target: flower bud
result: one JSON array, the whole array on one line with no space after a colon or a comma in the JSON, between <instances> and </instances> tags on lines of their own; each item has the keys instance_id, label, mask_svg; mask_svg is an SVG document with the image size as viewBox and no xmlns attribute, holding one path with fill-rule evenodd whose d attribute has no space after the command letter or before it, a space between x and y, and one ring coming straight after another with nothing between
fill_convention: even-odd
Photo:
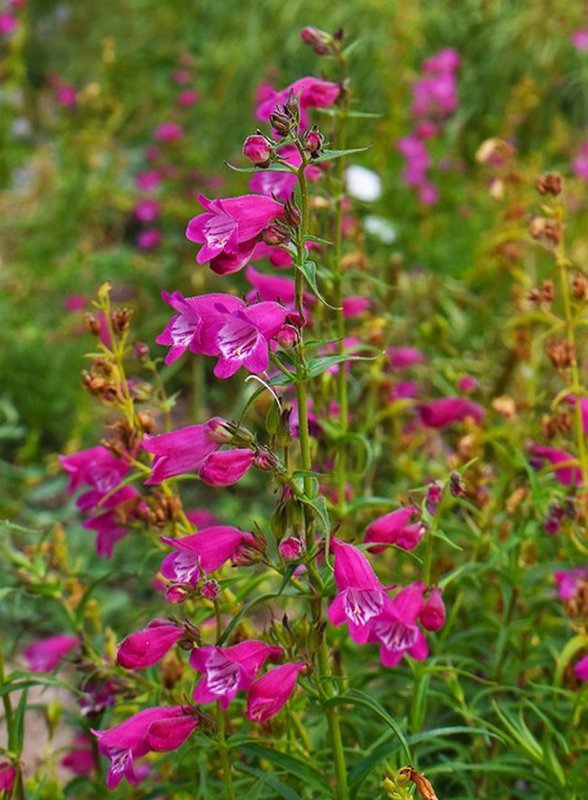
<instances>
[{"instance_id":1,"label":"flower bud","mask_svg":"<svg viewBox=\"0 0 588 800\"><path fill-rule=\"evenodd\" d=\"M300 30L300 36L303 42L311 47L317 55L329 55L331 51L332 37L326 32L311 26L307 26Z\"/></svg>"},{"instance_id":2,"label":"flower bud","mask_svg":"<svg viewBox=\"0 0 588 800\"><path fill-rule=\"evenodd\" d=\"M316 125L315 125L305 133L303 141L304 147L311 155L314 158L318 157L324 143L324 138Z\"/></svg>"},{"instance_id":3,"label":"flower bud","mask_svg":"<svg viewBox=\"0 0 588 800\"><path fill-rule=\"evenodd\" d=\"M242 151L245 157L256 166L261 167L268 167L273 150L271 143L260 133L248 136L244 143Z\"/></svg>"},{"instance_id":4,"label":"flower bud","mask_svg":"<svg viewBox=\"0 0 588 800\"><path fill-rule=\"evenodd\" d=\"M279 330L276 339L280 346L285 349L289 349L295 347L299 339L299 335L297 329L293 326L286 324Z\"/></svg>"},{"instance_id":5,"label":"flower bud","mask_svg":"<svg viewBox=\"0 0 588 800\"><path fill-rule=\"evenodd\" d=\"M149 355L149 346L145 343L141 342L137 342L135 346L135 353L138 359L142 361L148 359Z\"/></svg>"},{"instance_id":6,"label":"flower bud","mask_svg":"<svg viewBox=\"0 0 588 800\"><path fill-rule=\"evenodd\" d=\"M291 197L289 198L284 207L284 211L282 217L286 224L292 227L299 227L301 220L301 214L300 210Z\"/></svg>"},{"instance_id":7,"label":"flower bud","mask_svg":"<svg viewBox=\"0 0 588 800\"><path fill-rule=\"evenodd\" d=\"M201 589L201 593L202 597L210 600L214 600L218 595L220 591L220 584L214 579L206 579L202 584Z\"/></svg>"},{"instance_id":8,"label":"flower bud","mask_svg":"<svg viewBox=\"0 0 588 800\"><path fill-rule=\"evenodd\" d=\"M277 464L277 460L274 454L269 451L262 451L255 456L254 465L258 468L263 470L268 471L275 468Z\"/></svg>"},{"instance_id":9,"label":"flower bud","mask_svg":"<svg viewBox=\"0 0 588 800\"><path fill-rule=\"evenodd\" d=\"M290 232L282 225L278 222L274 223L265 228L262 234L262 239L264 243L273 246L287 243L290 239Z\"/></svg>"},{"instance_id":10,"label":"flower bud","mask_svg":"<svg viewBox=\"0 0 588 800\"><path fill-rule=\"evenodd\" d=\"M446 619L446 612L441 591L438 587L434 587L425 601L421 610L420 619L421 623L426 630L431 631L438 631L444 626Z\"/></svg>"},{"instance_id":11,"label":"flower bud","mask_svg":"<svg viewBox=\"0 0 588 800\"><path fill-rule=\"evenodd\" d=\"M183 586L179 585L171 585L166 589L165 596L165 600L170 603L176 604L183 603L187 598L189 593L187 588Z\"/></svg>"},{"instance_id":12,"label":"flower bud","mask_svg":"<svg viewBox=\"0 0 588 800\"><path fill-rule=\"evenodd\" d=\"M540 176L536 182L536 188L539 194L543 196L547 194L550 194L557 197L561 192L563 188L563 177L558 173L547 173L547 174Z\"/></svg>"},{"instance_id":13,"label":"flower bud","mask_svg":"<svg viewBox=\"0 0 588 800\"><path fill-rule=\"evenodd\" d=\"M301 540L294 536L289 536L280 542L278 549L280 556L286 561L298 560L302 555L304 547Z\"/></svg>"},{"instance_id":14,"label":"flower bud","mask_svg":"<svg viewBox=\"0 0 588 800\"><path fill-rule=\"evenodd\" d=\"M288 136L293 125L293 119L289 114L279 111L274 111L269 117L269 123L279 136Z\"/></svg>"}]
</instances>

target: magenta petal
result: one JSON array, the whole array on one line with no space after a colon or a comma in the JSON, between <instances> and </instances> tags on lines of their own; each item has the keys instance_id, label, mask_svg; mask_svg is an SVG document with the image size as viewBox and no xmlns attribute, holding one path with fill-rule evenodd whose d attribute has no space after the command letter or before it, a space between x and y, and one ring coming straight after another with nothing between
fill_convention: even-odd
<instances>
[{"instance_id":1,"label":"magenta petal","mask_svg":"<svg viewBox=\"0 0 588 800\"><path fill-rule=\"evenodd\" d=\"M194 731L198 725L198 720L195 716L189 715L185 715L172 718L156 720L149 727L146 734L146 742L150 750L157 752L165 752L179 748Z\"/></svg>"},{"instance_id":2,"label":"magenta petal","mask_svg":"<svg viewBox=\"0 0 588 800\"><path fill-rule=\"evenodd\" d=\"M248 470L252 465L255 458L253 451L246 449L234 449L211 454L202 465L199 470L199 477L206 484L219 487L231 485L237 482Z\"/></svg>"},{"instance_id":3,"label":"magenta petal","mask_svg":"<svg viewBox=\"0 0 588 800\"><path fill-rule=\"evenodd\" d=\"M294 690L299 674L307 667L304 662L284 664L273 669L254 682L249 692L245 715L253 722L264 722L278 713L290 697Z\"/></svg>"}]
</instances>

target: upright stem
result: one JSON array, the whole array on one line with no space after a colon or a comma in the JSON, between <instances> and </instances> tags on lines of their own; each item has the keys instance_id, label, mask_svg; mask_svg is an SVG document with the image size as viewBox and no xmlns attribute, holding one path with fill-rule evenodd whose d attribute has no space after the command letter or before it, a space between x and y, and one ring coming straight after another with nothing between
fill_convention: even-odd
<instances>
[{"instance_id":1,"label":"upright stem","mask_svg":"<svg viewBox=\"0 0 588 800\"><path fill-rule=\"evenodd\" d=\"M232 769L228 749L226 743L226 737L225 714L220 701L216 701L217 711L216 717L217 721L217 736L224 779L227 800L236 800L233 782ZM218 642L222 634L222 625L219 602L215 600L216 636Z\"/></svg>"},{"instance_id":2,"label":"upright stem","mask_svg":"<svg viewBox=\"0 0 588 800\"><path fill-rule=\"evenodd\" d=\"M309 499L313 499L315 492L311 474L312 464L308 418L308 392L303 337L301 333L298 349L297 385L298 421L302 468L305 472L304 481L304 492ZM303 161L298 174L301 206L301 220L297 246L295 278L297 311L303 315L303 295L304 287L303 274L300 268L304 262L306 251L305 237L308 232L308 187L304 172L306 164L303 156ZM327 718L336 779L335 796L337 800L348 800L347 774L339 716L337 708L333 706L327 710ZM304 512L306 545L307 549L312 555L308 563L308 574L315 593L312 603L313 616L316 624L322 624L322 603L321 599L322 581L316 565L314 525L311 509L306 505ZM332 681L332 674L327 643L323 637L319 648L318 659L320 674L325 683L325 690L329 698L336 694Z\"/></svg>"}]
</instances>

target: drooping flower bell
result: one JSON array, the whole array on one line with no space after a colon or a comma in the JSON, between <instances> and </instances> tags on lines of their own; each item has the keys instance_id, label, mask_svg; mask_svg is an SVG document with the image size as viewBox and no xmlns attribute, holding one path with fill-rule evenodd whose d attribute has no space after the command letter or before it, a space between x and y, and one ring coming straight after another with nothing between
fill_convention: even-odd
<instances>
[{"instance_id":1,"label":"drooping flower bell","mask_svg":"<svg viewBox=\"0 0 588 800\"><path fill-rule=\"evenodd\" d=\"M185 635L185 629L183 625L179 625L163 620L156 619L151 621L145 629L137 631L127 636L118 647L116 660L119 665L127 669L145 669L154 665Z\"/></svg>"},{"instance_id":2,"label":"drooping flower bell","mask_svg":"<svg viewBox=\"0 0 588 800\"><path fill-rule=\"evenodd\" d=\"M306 668L306 664L302 662L294 662L281 665L272 669L255 681L249 691L245 715L253 722L261 723L266 721L277 714L289 699L294 691L298 677Z\"/></svg>"},{"instance_id":3,"label":"drooping flower bell","mask_svg":"<svg viewBox=\"0 0 588 800\"><path fill-rule=\"evenodd\" d=\"M420 512L413 506L405 506L376 519L367 527L364 541L385 544L393 544L405 550L413 550L419 545L424 536L425 528L421 522L411 523L411 520ZM369 549L375 553L380 552L386 548L382 547L374 547Z\"/></svg>"},{"instance_id":4,"label":"drooping flower bell","mask_svg":"<svg viewBox=\"0 0 588 800\"><path fill-rule=\"evenodd\" d=\"M24 651L24 655L27 662L28 669L33 672L50 672L57 667L66 656L79 645L80 641L79 637L63 634L52 636L38 640L29 645Z\"/></svg>"},{"instance_id":5,"label":"drooping flower bell","mask_svg":"<svg viewBox=\"0 0 588 800\"><path fill-rule=\"evenodd\" d=\"M393 667L399 664L402 658L406 654L417 660L423 660L427 657L429 650L424 635L416 623L422 613L424 584L416 582L400 590L396 596L387 604L377 619L373 621L369 634L368 642L380 644L380 656L382 664L387 667Z\"/></svg>"}]
</instances>

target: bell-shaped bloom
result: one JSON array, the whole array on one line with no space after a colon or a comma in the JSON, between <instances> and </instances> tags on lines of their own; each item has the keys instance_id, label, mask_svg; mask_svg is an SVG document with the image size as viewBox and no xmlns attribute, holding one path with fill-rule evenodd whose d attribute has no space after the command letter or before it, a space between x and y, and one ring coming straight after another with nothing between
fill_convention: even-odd
<instances>
[{"instance_id":1,"label":"bell-shaped bloom","mask_svg":"<svg viewBox=\"0 0 588 800\"><path fill-rule=\"evenodd\" d=\"M306 669L306 665L303 661L284 664L274 668L256 680L249 690L245 714L247 718L253 722L262 723L276 715L290 698L294 690L299 674Z\"/></svg>"},{"instance_id":2,"label":"bell-shaped bloom","mask_svg":"<svg viewBox=\"0 0 588 800\"><path fill-rule=\"evenodd\" d=\"M328 617L331 623L336 626L347 623L352 639L358 643L363 643L367 641L371 621L381 613L387 600L384 588L375 574L366 556L358 548L334 538L331 543L334 556L334 575L338 593L328 609Z\"/></svg>"},{"instance_id":3,"label":"bell-shaped bloom","mask_svg":"<svg viewBox=\"0 0 588 800\"><path fill-rule=\"evenodd\" d=\"M87 530L93 530L96 534L96 552L99 557L106 558L112 558L115 543L129 534L129 529L121 524L117 520L117 511L114 509L101 514L90 517L82 522L82 527ZM138 497L138 493L134 489L131 496ZM132 487L125 487L131 490Z\"/></svg>"},{"instance_id":4,"label":"bell-shaped bloom","mask_svg":"<svg viewBox=\"0 0 588 800\"><path fill-rule=\"evenodd\" d=\"M162 293L163 298L178 312L170 321L162 333L157 336L156 343L170 347L165 360L166 364L171 364L189 349L194 353L203 353L201 335L209 320L220 314L229 313L246 307L245 303L239 298L231 295L218 293L206 294L194 297L185 297L177 291L172 294Z\"/></svg>"},{"instance_id":5,"label":"bell-shaped bloom","mask_svg":"<svg viewBox=\"0 0 588 800\"><path fill-rule=\"evenodd\" d=\"M198 473L201 480L208 485L218 487L224 487L232 485L240 480L254 463L255 455L252 450L245 448L238 448L214 453L209 456L202 465Z\"/></svg>"},{"instance_id":6,"label":"bell-shaped bloom","mask_svg":"<svg viewBox=\"0 0 588 800\"><path fill-rule=\"evenodd\" d=\"M61 760L61 765L72 772L77 775L90 775L95 768L92 744L85 734L79 734L74 740L72 747Z\"/></svg>"},{"instance_id":7,"label":"bell-shaped bloom","mask_svg":"<svg viewBox=\"0 0 588 800\"><path fill-rule=\"evenodd\" d=\"M247 295L248 299L252 302L257 299L264 301L277 301L290 308L293 308L295 303L295 282L291 278L262 273L249 266L244 275L254 290ZM317 299L310 293L305 291L303 297L305 306L312 307Z\"/></svg>"},{"instance_id":8,"label":"bell-shaped bloom","mask_svg":"<svg viewBox=\"0 0 588 800\"><path fill-rule=\"evenodd\" d=\"M113 728L102 730L92 730L98 740L99 751L111 761L106 780L107 787L112 790L125 778L130 784L136 784L142 779L135 767L134 761L151 752L164 752L176 749L181 746L197 727L198 721L190 709L180 706L148 708L136 714Z\"/></svg>"},{"instance_id":9,"label":"bell-shaped bloom","mask_svg":"<svg viewBox=\"0 0 588 800\"><path fill-rule=\"evenodd\" d=\"M204 353L218 355L218 361L214 370L215 376L224 379L230 377L243 367L255 374L263 373L268 368L270 342L277 335L285 321L287 310L276 302L261 302L233 312L221 314L210 320L202 335Z\"/></svg>"},{"instance_id":10,"label":"bell-shaped bloom","mask_svg":"<svg viewBox=\"0 0 588 800\"><path fill-rule=\"evenodd\" d=\"M137 631L127 636L118 646L116 659L118 664L127 669L144 669L155 665L185 634L185 627L163 620L156 619L151 621L145 629Z\"/></svg>"},{"instance_id":11,"label":"bell-shaped bloom","mask_svg":"<svg viewBox=\"0 0 588 800\"><path fill-rule=\"evenodd\" d=\"M533 443L529 448L533 461L537 461L539 466L546 461L550 463L554 467L553 472L558 481L563 485L582 485L582 474L580 469L577 465L575 457L566 451L561 449L557 449Z\"/></svg>"},{"instance_id":12,"label":"bell-shaped bloom","mask_svg":"<svg viewBox=\"0 0 588 800\"><path fill-rule=\"evenodd\" d=\"M199 264L209 262L212 270L221 274L228 274L242 268L252 255L255 244L262 231L283 213L283 206L268 196L254 194L225 199L209 200L201 195L197 198L206 211L191 220L188 224L186 235L189 240L203 245L199 251L196 259Z\"/></svg>"},{"instance_id":13,"label":"bell-shaped bloom","mask_svg":"<svg viewBox=\"0 0 588 800\"><path fill-rule=\"evenodd\" d=\"M554 578L556 582L559 599L563 601L570 600L574 598L581 583L588 582L588 569L584 568L573 568L575 569L556 571L554 573Z\"/></svg>"},{"instance_id":14,"label":"bell-shaped bloom","mask_svg":"<svg viewBox=\"0 0 588 800\"><path fill-rule=\"evenodd\" d=\"M163 542L175 550L165 557L161 566L161 571L164 577L177 583L196 585L202 573L209 574L220 568L228 561L241 549L245 547L254 547L255 540L252 534L230 526L215 525L190 535L178 538L161 537Z\"/></svg>"},{"instance_id":15,"label":"bell-shaped bloom","mask_svg":"<svg viewBox=\"0 0 588 800\"><path fill-rule=\"evenodd\" d=\"M418 349L413 347L403 346L401 347L394 347L388 348L387 353L391 367L398 370L408 368L418 364L423 364L425 360L424 354Z\"/></svg>"},{"instance_id":16,"label":"bell-shaped bloom","mask_svg":"<svg viewBox=\"0 0 588 800\"><path fill-rule=\"evenodd\" d=\"M588 681L588 656L585 656L577 662L574 666L573 670L575 675L577 679L584 682Z\"/></svg>"},{"instance_id":17,"label":"bell-shaped bloom","mask_svg":"<svg viewBox=\"0 0 588 800\"><path fill-rule=\"evenodd\" d=\"M446 611L440 587L434 587L424 601L420 615L420 621L423 627L429 631L438 631L444 626L446 619Z\"/></svg>"},{"instance_id":18,"label":"bell-shaped bloom","mask_svg":"<svg viewBox=\"0 0 588 800\"><path fill-rule=\"evenodd\" d=\"M287 102L290 92L300 97L300 122L302 129L309 126L308 108L327 108L335 103L340 93L340 88L338 84L308 76L300 79L278 92L266 87L265 96L258 106L256 113L257 119L263 122L268 122L271 114Z\"/></svg>"},{"instance_id":19,"label":"bell-shaped bloom","mask_svg":"<svg viewBox=\"0 0 588 800\"><path fill-rule=\"evenodd\" d=\"M62 634L53 636L38 640L30 645L25 649L24 654L27 664L28 669L33 672L50 672L75 648L80 644L80 637Z\"/></svg>"},{"instance_id":20,"label":"bell-shaped bloom","mask_svg":"<svg viewBox=\"0 0 588 800\"><path fill-rule=\"evenodd\" d=\"M485 411L483 407L468 398L462 397L445 397L418 406L418 411L421 421L426 427L441 429L470 418L479 424L485 415Z\"/></svg>"},{"instance_id":21,"label":"bell-shaped bloom","mask_svg":"<svg viewBox=\"0 0 588 800\"><path fill-rule=\"evenodd\" d=\"M399 664L405 653L416 660L424 660L429 652L427 642L417 623L422 611L424 587L422 583L415 583L403 589L390 601L386 605L382 612L370 627L369 642L380 644L380 657L383 665L387 667L393 667Z\"/></svg>"},{"instance_id":22,"label":"bell-shaped bloom","mask_svg":"<svg viewBox=\"0 0 588 800\"><path fill-rule=\"evenodd\" d=\"M385 544L393 544L405 550L412 550L419 545L424 535L425 528L421 522L411 523L411 521L419 512L413 505L400 508L374 520L366 529L365 542L373 542ZM370 548L371 552L380 552L386 548L380 547Z\"/></svg>"},{"instance_id":23,"label":"bell-shaped bloom","mask_svg":"<svg viewBox=\"0 0 588 800\"><path fill-rule=\"evenodd\" d=\"M220 449L223 442L217 434L218 428L224 424L225 420L215 417L202 424L189 426L171 432L153 436L146 436L142 444L143 449L154 455L151 477L146 481L146 485L157 484L164 480L193 471L197 471L208 456Z\"/></svg>"},{"instance_id":24,"label":"bell-shaped bloom","mask_svg":"<svg viewBox=\"0 0 588 800\"><path fill-rule=\"evenodd\" d=\"M88 485L90 490L79 497L77 504L82 511L88 511L92 509L126 477L130 471L130 465L122 459L118 458L109 450L101 445L68 455L59 456L59 460L62 467L68 474L70 480L68 490L73 493L83 485Z\"/></svg>"},{"instance_id":25,"label":"bell-shaped bloom","mask_svg":"<svg viewBox=\"0 0 588 800\"><path fill-rule=\"evenodd\" d=\"M229 647L207 646L194 649L190 657L190 665L203 676L197 684L193 695L195 703L207 703L220 701L222 708L226 708L239 691L248 691L263 665L268 659L275 660L282 655L282 648L269 645L261 641L249 640Z\"/></svg>"}]
</instances>

